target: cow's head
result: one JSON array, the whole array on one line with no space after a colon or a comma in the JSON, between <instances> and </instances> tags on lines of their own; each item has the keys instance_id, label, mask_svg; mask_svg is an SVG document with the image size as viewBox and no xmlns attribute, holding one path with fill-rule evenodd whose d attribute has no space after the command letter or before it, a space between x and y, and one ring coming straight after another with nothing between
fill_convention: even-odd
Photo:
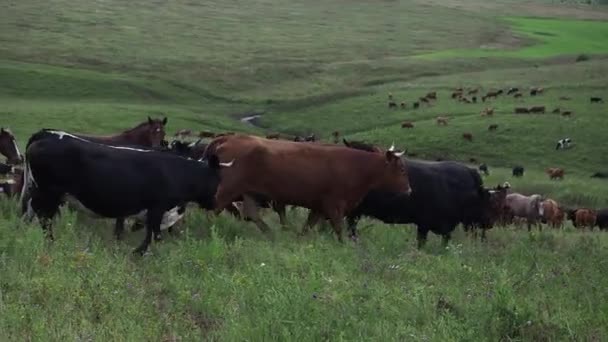
<instances>
[{"instance_id":1,"label":"cow's head","mask_svg":"<svg viewBox=\"0 0 608 342\"><path fill-rule=\"evenodd\" d=\"M380 181L379 188L387 190L410 194L411 190L406 164L402 158L405 152L396 151L393 144L388 150L384 152L385 164L382 170L379 181Z\"/></svg>"},{"instance_id":2,"label":"cow's head","mask_svg":"<svg viewBox=\"0 0 608 342\"><path fill-rule=\"evenodd\" d=\"M0 128L0 154L4 155L7 159L7 163L13 165L22 163L23 158L17 146L15 137L14 136L9 129Z\"/></svg>"},{"instance_id":3,"label":"cow's head","mask_svg":"<svg viewBox=\"0 0 608 342\"><path fill-rule=\"evenodd\" d=\"M484 189L482 196L483 206L483 211L482 216L485 222L490 225L497 221L497 220L505 216L507 207L506 202L506 198L509 188L498 184L495 188L491 189Z\"/></svg>"},{"instance_id":4,"label":"cow's head","mask_svg":"<svg viewBox=\"0 0 608 342\"><path fill-rule=\"evenodd\" d=\"M163 141L165 137L165 127L168 120L165 116L162 120L160 119L153 119L148 116L148 121L146 125L146 143L153 147L157 147L161 146Z\"/></svg>"}]
</instances>

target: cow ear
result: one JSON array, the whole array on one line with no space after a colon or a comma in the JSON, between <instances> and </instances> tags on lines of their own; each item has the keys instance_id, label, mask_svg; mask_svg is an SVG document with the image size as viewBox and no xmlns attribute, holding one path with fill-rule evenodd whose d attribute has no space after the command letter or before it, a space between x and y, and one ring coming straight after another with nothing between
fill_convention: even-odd
<instances>
[{"instance_id":1,"label":"cow ear","mask_svg":"<svg viewBox=\"0 0 608 342\"><path fill-rule=\"evenodd\" d=\"M148 122L149 124L153 124L153 121L149 115L148 117Z\"/></svg>"},{"instance_id":2,"label":"cow ear","mask_svg":"<svg viewBox=\"0 0 608 342\"><path fill-rule=\"evenodd\" d=\"M165 116L162 122L163 126L165 126L167 124L168 120L167 116L166 118Z\"/></svg>"}]
</instances>

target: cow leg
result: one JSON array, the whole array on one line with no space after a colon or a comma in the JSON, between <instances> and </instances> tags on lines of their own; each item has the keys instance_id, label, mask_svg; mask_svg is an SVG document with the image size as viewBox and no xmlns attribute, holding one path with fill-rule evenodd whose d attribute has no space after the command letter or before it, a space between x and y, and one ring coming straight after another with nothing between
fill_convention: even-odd
<instances>
[{"instance_id":1,"label":"cow leg","mask_svg":"<svg viewBox=\"0 0 608 342\"><path fill-rule=\"evenodd\" d=\"M269 226L263 221L259 215L259 211L257 203L254 198L248 195L243 195L243 211L245 216L251 218L261 231L269 236L271 234L271 230Z\"/></svg>"},{"instance_id":2,"label":"cow leg","mask_svg":"<svg viewBox=\"0 0 608 342\"><path fill-rule=\"evenodd\" d=\"M426 228L418 227L417 232L417 248L420 249L424 246L427 240L429 230Z\"/></svg>"},{"instance_id":3,"label":"cow leg","mask_svg":"<svg viewBox=\"0 0 608 342\"><path fill-rule=\"evenodd\" d=\"M148 210L146 217L146 235L140 246L135 249L132 253L143 255L147 250L151 242L153 233L154 233L156 241L160 240L160 226L162 219L164 211L160 210Z\"/></svg>"},{"instance_id":4,"label":"cow leg","mask_svg":"<svg viewBox=\"0 0 608 342\"><path fill-rule=\"evenodd\" d=\"M338 240L341 243L343 243L342 232L343 220L343 216L345 216L338 211L330 216L330 221L331 223Z\"/></svg>"},{"instance_id":5,"label":"cow leg","mask_svg":"<svg viewBox=\"0 0 608 342\"><path fill-rule=\"evenodd\" d=\"M307 218L307 220L302 228L301 233L299 234L303 235L307 233L310 229L312 227L319 221L321 217L320 213L316 211L311 209Z\"/></svg>"},{"instance_id":6,"label":"cow leg","mask_svg":"<svg viewBox=\"0 0 608 342\"><path fill-rule=\"evenodd\" d=\"M284 204L276 202L277 201L272 201L271 205L273 209L279 216L279 220L282 227L284 228L287 226L286 221L286 207Z\"/></svg>"},{"instance_id":7,"label":"cow leg","mask_svg":"<svg viewBox=\"0 0 608 342\"><path fill-rule=\"evenodd\" d=\"M354 216L351 216L347 217L347 224L350 235L351 240L356 241L354 242L358 241L357 226L359 218L359 217Z\"/></svg>"},{"instance_id":8,"label":"cow leg","mask_svg":"<svg viewBox=\"0 0 608 342\"><path fill-rule=\"evenodd\" d=\"M122 240L122 235L124 231L124 223L125 219L121 217L116 219L114 233L116 240Z\"/></svg>"}]
</instances>

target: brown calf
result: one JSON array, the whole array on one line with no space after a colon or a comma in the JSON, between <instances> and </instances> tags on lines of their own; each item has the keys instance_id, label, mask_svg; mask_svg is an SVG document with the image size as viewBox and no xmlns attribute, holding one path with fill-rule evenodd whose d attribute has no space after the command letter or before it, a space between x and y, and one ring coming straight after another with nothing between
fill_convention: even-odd
<instances>
[{"instance_id":1,"label":"brown calf","mask_svg":"<svg viewBox=\"0 0 608 342\"><path fill-rule=\"evenodd\" d=\"M446 117L440 116L436 118L437 125L442 125L447 126L448 124L448 118Z\"/></svg>"},{"instance_id":2,"label":"brown calf","mask_svg":"<svg viewBox=\"0 0 608 342\"><path fill-rule=\"evenodd\" d=\"M564 175L564 170L561 168L548 168L545 172L549 175L550 179L563 179Z\"/></svg>"},{"instance_id":3,"label":"brown calf","mask_svg":"<svg viewBox=\"0 0 608 342\"><path fill-rule=\"evenodd\" d=\"M574 223L575 227L580 228L588 228L592 230L596 222L597 216L595 211L590 209L583 208L576 210Z\"/></svg>"},{"instance_id":4,"label":"brown calf","mask_svg":"<svg viewBox=\"0 0 608 342\"><path fill-rule=\"evenodd\" d=\"M467 132L462 134L463 139L468 141L472 143L473 137L472 133Z\"/></svg>"},{"instance_id":5,"label":"brown calf","mask_svg":"<svg viewBox=\"0 0 608 342\"><path fill-rule=\"evenodd\" d=\"M546 109L546 107L544 106L533 106L529 108L529 112L532 113L545 113Z\"/></svg>"}]
</instances>

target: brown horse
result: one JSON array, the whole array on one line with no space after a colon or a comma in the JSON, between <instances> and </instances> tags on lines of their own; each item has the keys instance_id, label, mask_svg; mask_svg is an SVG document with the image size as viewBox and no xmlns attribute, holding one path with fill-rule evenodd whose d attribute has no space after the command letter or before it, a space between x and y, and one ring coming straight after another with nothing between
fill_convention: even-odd
<instances>
[{"instance_id":1,"label":"brown horse","mask_svg":"<svg viewBox=\"0 0 608 342\"><path fill-rule=\"evenodd\" d=\"M165 137L165 126L167 123L167 118L159 119L152 119L148 116L148 120L136 126L121 133L113 135L105 136L74 134L79 137L95 142L110 145L136 145L148 147L160 147Z\"/></svg>"},{"instance_id":2,"label":"brown horse","mask_svg":"<svg viewBox=\"0 0 608 342\"><path fill-rule=\"evenodd\" d=\"M19 164L24 160L20 152L16 143L16 139L9 129L0 128L0 154L4 155L7 159L7 163L12 165Z\"/></svg>"}]
</instances>

